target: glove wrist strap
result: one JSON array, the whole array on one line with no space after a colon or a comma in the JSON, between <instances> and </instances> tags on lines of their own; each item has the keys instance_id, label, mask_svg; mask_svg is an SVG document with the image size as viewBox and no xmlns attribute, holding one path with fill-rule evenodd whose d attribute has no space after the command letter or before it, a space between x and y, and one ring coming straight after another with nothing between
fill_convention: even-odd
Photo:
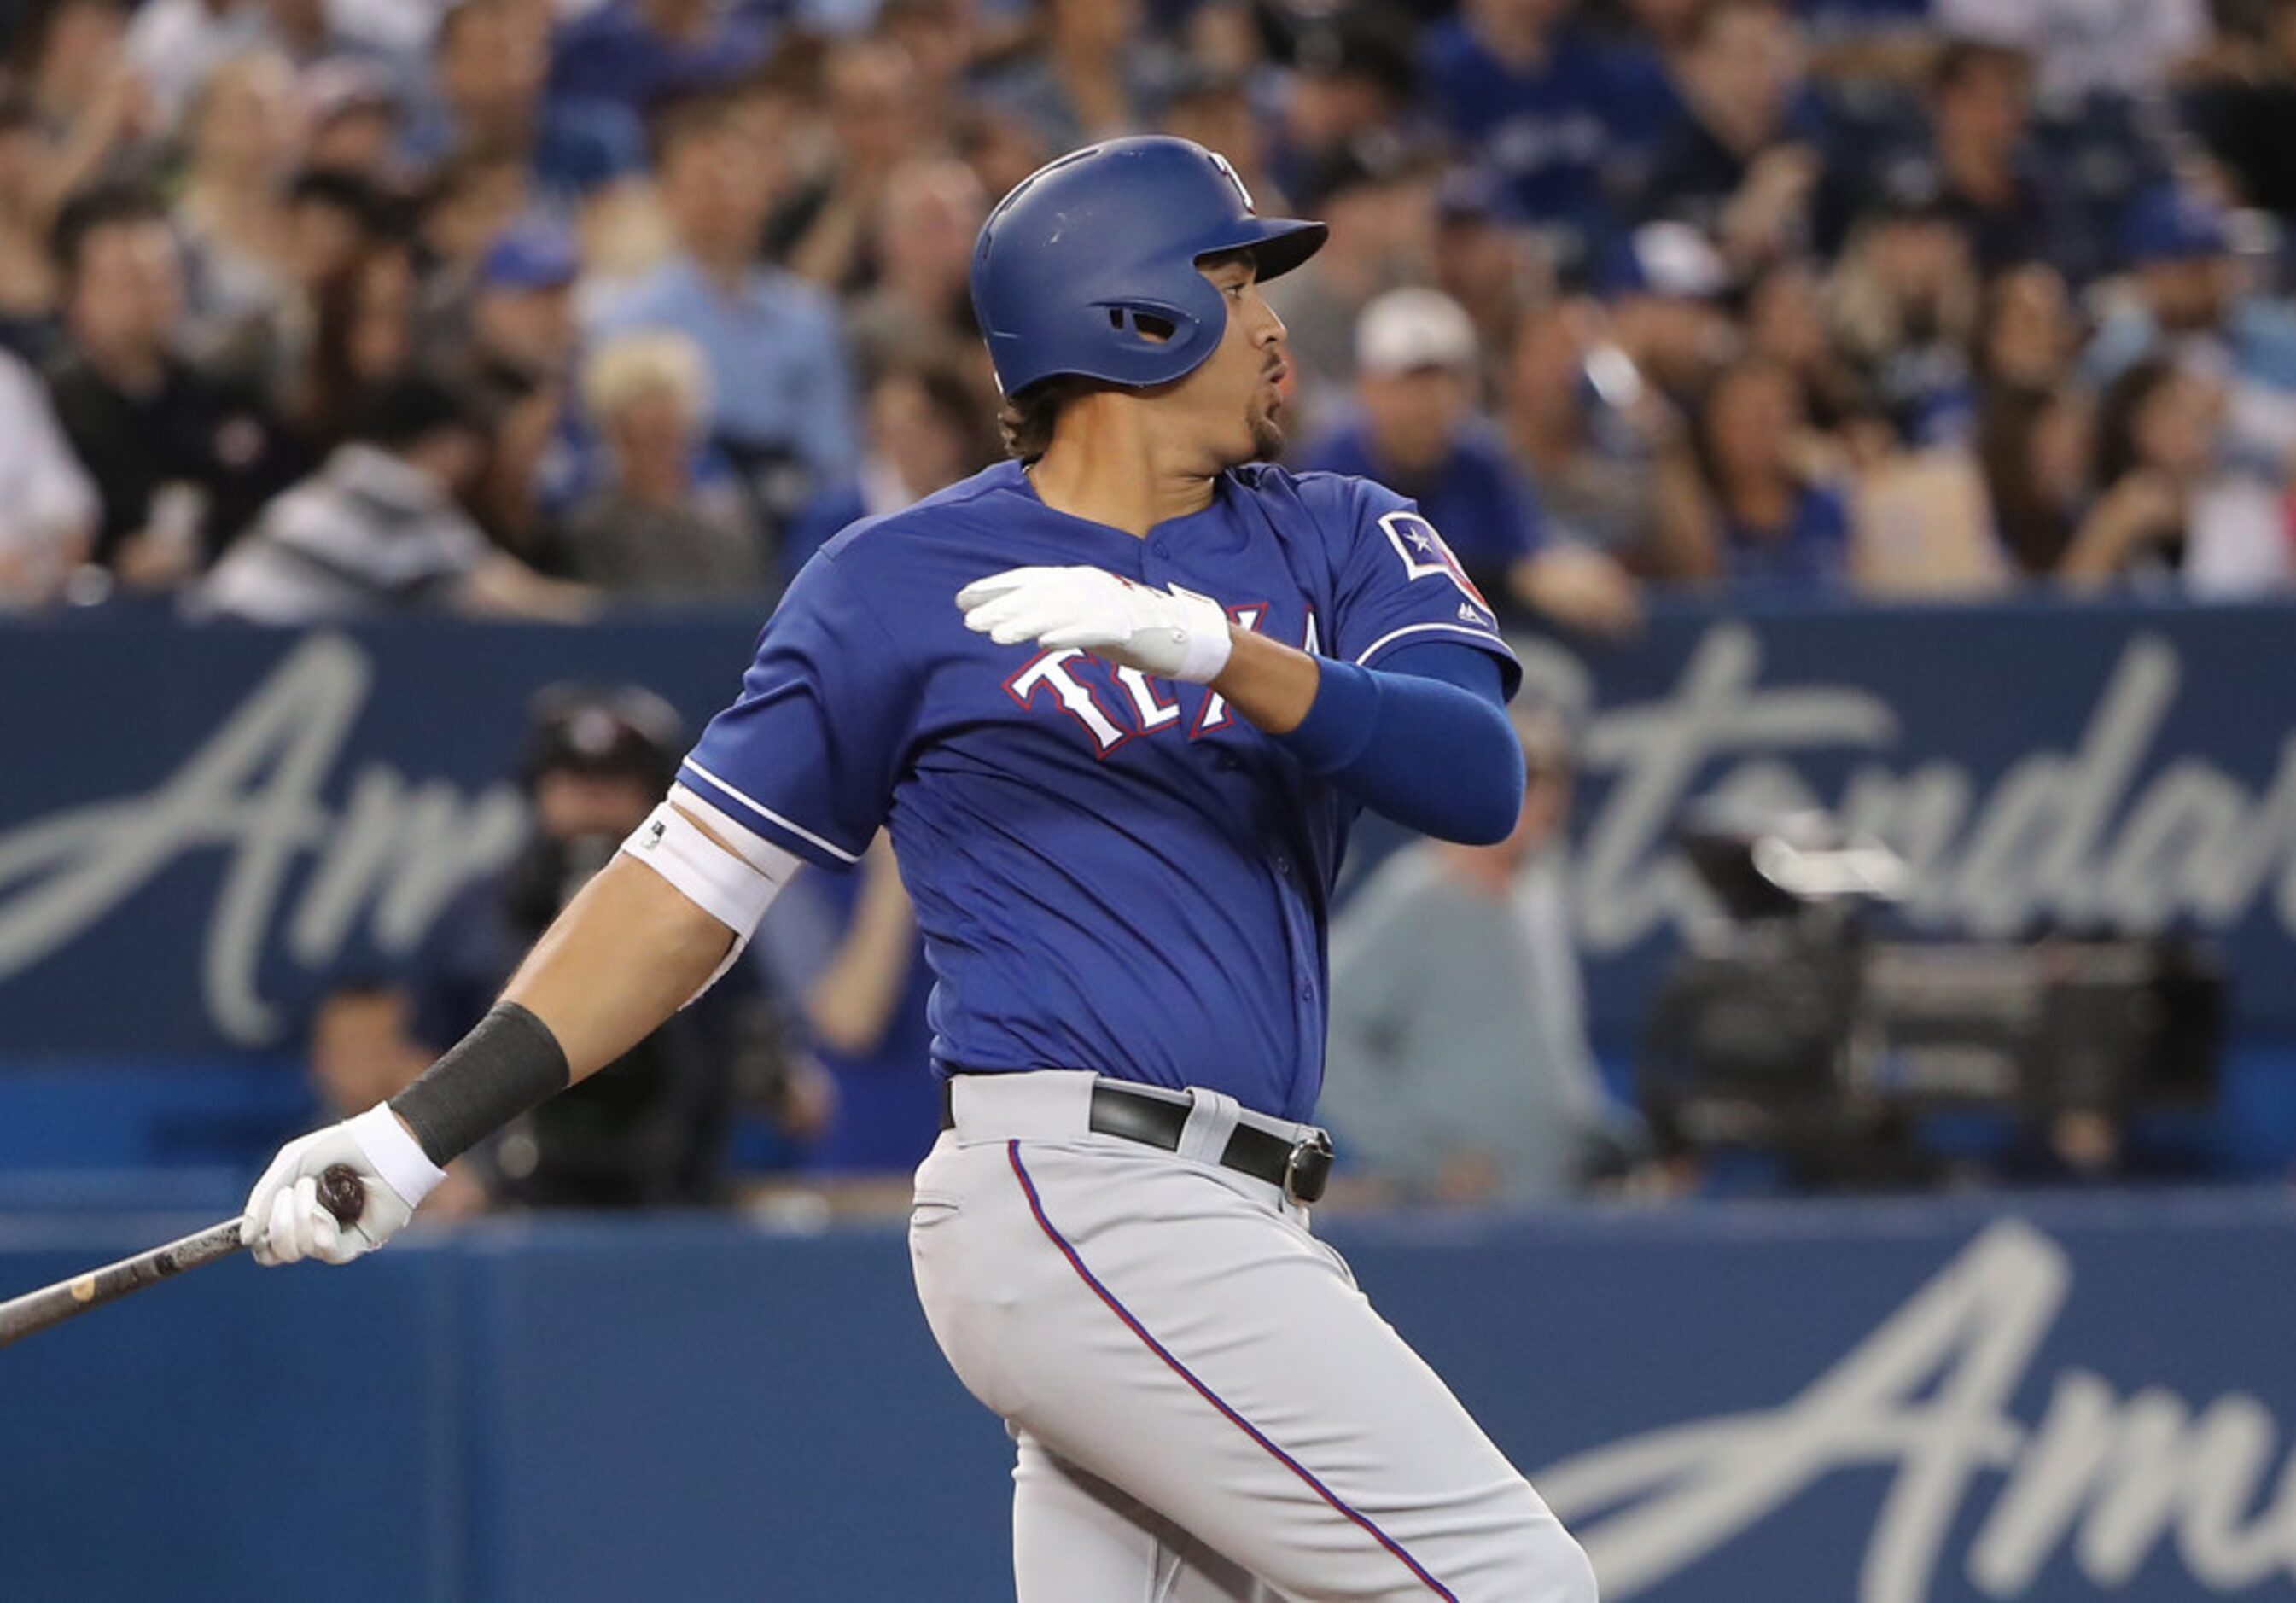
<instances>
[{"instance_id":1,"label":"glove wrist strap","mask_svg":"<svg viewBox=\"0 0 2296 1603\"><path fill-rule=\"evenodd\" d=\"M445 1171L430 1160L386 1104L379 1104L348 1122L345 1128L380 1179L412 1210L445 1178Z\"/></svg>"},{"instance_id":2,"label":"glove wrist strap","mask_svg":"<svg viewBox=\"0 0 2296 1603\"><path fill-rule=\"evenodd\" d=\"M1224 670L1232 654L1233 640L1224 615L1216 628L1187 630L1183 662L1175 678L1191 683L1209 683Z\"/></svg>"}]
</instances>

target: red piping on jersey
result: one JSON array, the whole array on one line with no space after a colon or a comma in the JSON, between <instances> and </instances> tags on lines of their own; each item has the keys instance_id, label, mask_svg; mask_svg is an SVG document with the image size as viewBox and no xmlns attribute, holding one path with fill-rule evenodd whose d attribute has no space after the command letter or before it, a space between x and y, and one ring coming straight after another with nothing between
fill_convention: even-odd
<instances>
[{"instance_id":1,"label":"red piping on jersey","mask_svg":"<svg viewBox=\"0 0 2296 1603\"><path fill-rule=\"evenodd\" d=\"M1048 1220L1037 1190L1021 1161L1017 1139L1007 1142L1009 1161L1039 1227L1091 1291L1108 1306L1156 1357L1235 1426L1290 1470L1330 1507L1365 1532L1402 1563L1438 1597L1448 1603L1458 1603L1456 1596L1366 1517L1346 1504L1308 1469L1271 1441L1179 1361L1087 1269L1074 1248Z\"/></svg>"}]
</instances>

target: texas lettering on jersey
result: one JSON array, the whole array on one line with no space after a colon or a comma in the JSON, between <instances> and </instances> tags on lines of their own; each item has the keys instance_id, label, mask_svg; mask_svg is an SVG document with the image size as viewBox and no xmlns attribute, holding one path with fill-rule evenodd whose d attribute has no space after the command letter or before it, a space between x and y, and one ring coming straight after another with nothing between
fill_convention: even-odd
<instances>
[{"instance_id":1,"label":"texas lettering on jersey","mask_svg":"<svg viewBox=\"0 0 2296 1603\"><path fill-rule=\"evenodd\" d=\"M1019 705L1039 711L1054 711L1076 722L1090 738L1096 755L1104 758L1136 737L1183 728L1190 740L1226 726L1231 717L1225 699L1207 687L1153 678L1137 668L1116 666L1083 651L1072 649L1043 651L1004 681L1005 693ZM1271 609L1265 604L1233 605L1226 610L1238 628L1259 631ZM1308 613L1302 649L1314 655L1317 651L1317 634L1313 612Z\"/></svg>"}]
</instances>

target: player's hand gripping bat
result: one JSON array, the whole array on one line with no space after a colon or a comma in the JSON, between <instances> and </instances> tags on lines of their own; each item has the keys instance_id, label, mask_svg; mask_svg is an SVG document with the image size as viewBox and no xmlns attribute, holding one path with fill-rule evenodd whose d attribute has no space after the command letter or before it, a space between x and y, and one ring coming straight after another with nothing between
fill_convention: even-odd
<instances>
[{"instance_id":1,"label":"player's hand gripping bat","mask_svg":"<svg viewBox=\"0 0 2296 1603\"><path fill-rule=\"evenodd\" d=\"M119 1299L180 1272L230 1256L242 1249L240 1218L234 1217L179 1239L0 1303L0 1347L65 1321L86 1311ZM320 1200L341 1226L349 1227L359 1221L365 1207L365 1190L357 1172L346 1164L332 1164L320 1174L317 1188Z\"/></svg>"}]
</instances>

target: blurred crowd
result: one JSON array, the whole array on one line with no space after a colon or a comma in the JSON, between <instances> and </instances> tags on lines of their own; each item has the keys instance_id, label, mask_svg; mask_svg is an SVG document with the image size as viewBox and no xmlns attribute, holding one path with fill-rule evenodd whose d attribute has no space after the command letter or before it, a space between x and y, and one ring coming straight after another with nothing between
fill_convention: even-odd
<instances>
[{"instance_id":1,"label":"blurred crowd","mask_svg":"<svg viewBox=\"0 0 2296 1603\"><path fill-rule=\"evenodd\" d=\"M0 609L136 603L284 622L422 607L576 619L624 597L767 601L813 547L854 517L896 508L993 460L995 399L964 293L971 244L989 204L1047 157L1104 135L1168 129L1223 151L1264 210L1327 218L1330 246L1275 295L1294 346L1287 462L1374 473L1417 497L1489 595L1580 632L1631 630L1653 585L1964 596L2031 582L2243 596L2291 585L2296 335L2281 221L2296 210L2296 0L0 0Z\"/></svg>"}]
</instances>

